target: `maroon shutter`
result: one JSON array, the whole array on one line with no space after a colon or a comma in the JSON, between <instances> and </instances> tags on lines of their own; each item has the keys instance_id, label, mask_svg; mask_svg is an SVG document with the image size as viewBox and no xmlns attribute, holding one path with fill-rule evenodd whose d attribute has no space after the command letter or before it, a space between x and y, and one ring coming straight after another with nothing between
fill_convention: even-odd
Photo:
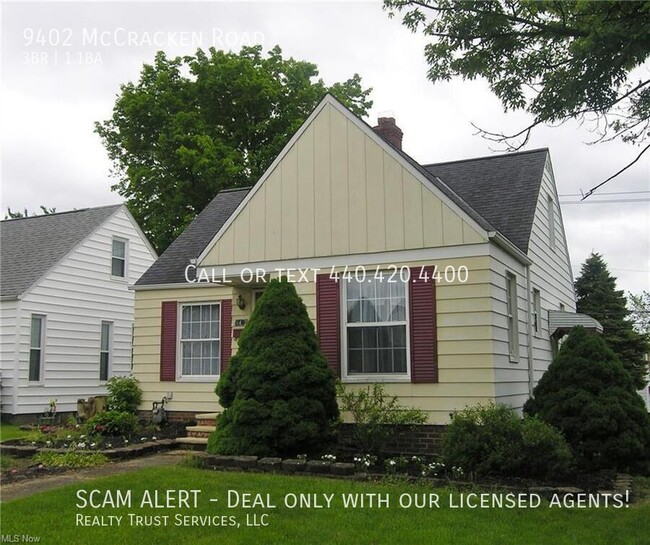
<instances>
[{"instance_id":1,"label":"maroon shutter","mask_svg":"<svg viewBox=\"0 0 650 545\"><path fill-rule=\"evenodd\" d=\"M176 301L166 301L162 302L161 315L161 337L160 360L160 381L175 381L176 377L176 359L178 306Z\"/></svg>"},{"instance_id":2,"label":"maroon shutter","mask_svg":"<svg viewBox=\"0 0 650 545\"><path fill-rule=\"evenodd\" d=\"M410 337L411 359L411 381L415 383L433 383L438 381L436 314L435 291L435 280L431 278L434 270L433 266L426 267L412 267L409 288L410 310ZM422 279L426 275L429 280Z\"/></svg>"},{"instance_id":3,"label":"maroon shutter","mask_svg":"<svg viewBox=\"0 0 650 545\"><path fill-rule=\"evenodd\" d=\"M221 301L221 329L220 333L221 337L221 375L225 372L228 366L229 360L232 354L232 301L230 299Z\"/></svg>"},{"instance_id":4,"label":"maroon shutter","mask_svg":"<svg viewBox=\"0 0 650 545\"><path fill-rule=\"evenodd\" d=\"M327 360L328 364L338 377L340 374L340 317L339 286L337 281L328 274L317 274L316 291L317 319L317 332L320 342L320 347Z\"/></svg>"}]
</instances>

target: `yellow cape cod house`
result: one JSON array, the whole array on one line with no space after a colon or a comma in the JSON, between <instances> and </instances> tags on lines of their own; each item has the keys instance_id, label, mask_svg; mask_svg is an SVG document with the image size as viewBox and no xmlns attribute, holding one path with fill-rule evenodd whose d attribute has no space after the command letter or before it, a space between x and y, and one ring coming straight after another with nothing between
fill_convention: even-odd
<instances>
[{"instance_id":1,"label":"yellow cape cod house","mask_svg":"<svg viewBox=\"0 0 650 545\"><path fill-rule=\"evenodd\" d=\"M164 397L170 416L180 418L221 411L213 388L237 346L237 339L268 279L280 275L291 278L309 311L330 366L345 384L358 385L382 382L389 393L400 396L400 402L426 410L430 424L447 424L450 412L491 400L520 408L551 361L554 339L575 323L598 327L589 317L577 315L568 251L548 149L421 166L401 150L401 132L392 118L381 118L374 130L329 94L324 98L253 187L221 192L135 285L134 373L144 388L143 410Z\"/></svg>"}]
</instances>

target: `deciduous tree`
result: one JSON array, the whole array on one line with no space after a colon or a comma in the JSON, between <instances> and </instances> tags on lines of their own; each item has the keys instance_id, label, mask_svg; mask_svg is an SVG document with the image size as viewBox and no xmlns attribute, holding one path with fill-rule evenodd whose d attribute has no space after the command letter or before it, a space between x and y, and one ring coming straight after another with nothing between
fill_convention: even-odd
<instances>
[{"instance_id":1,"label":"deciduous tree","mask_svg":"<svg viewBox=\"0 0 650 545\"><path fill-rule=\"evenodd\" d=\"M346 81L327 86L318 76L316 64L282 56L281 48L275 47L265 57L260 46L242 48L239 53L199 49L194 56L168 58L162 51L157 54L153 64L144 64L139 81L122 85L110 119L96 123L95 127L113 164L113 174L118 180L113 189L126 199L126 204L160 254L221 189L254 184L325 93L330 92L359 115L364 115L372 104L368 97L371 90L362 88L360 77L356 74Z\"/></svg>"},{"instance_id":2,"label":"deciduous tree","mask_svg":"<svg viewBox=\"0 0 650 545\"><path fill-rule=\"evenodd\" d=\"M460 76L466 79L484 77L506 110L525 110L532 115L532 122L521 130L511 134L478 129L486 137L519 149L527 142L532 129L541 124L559 123L569 119L592 122L597 135L593 141L619 140L639 145L642 149L637 159L650 148L648 141L650 125L650 80L647 73L634 74L633 70L643 64L650 54L650 3L640 1L420 0L384 0L384 7L391 17L401 12L405 25L413 31L420 31L432 40L424 49L429 68L428 76L434 83Z\"/></svg>"}]
</instances>

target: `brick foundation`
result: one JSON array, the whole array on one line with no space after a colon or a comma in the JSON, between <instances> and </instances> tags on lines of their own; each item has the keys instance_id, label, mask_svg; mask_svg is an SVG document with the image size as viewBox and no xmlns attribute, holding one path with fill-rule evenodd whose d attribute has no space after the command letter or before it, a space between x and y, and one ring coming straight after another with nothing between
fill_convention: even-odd
<instances>
[{"instance_id":1,"label":"brick foundation","mask_svg":"<svg viewBox=\"0 0 650 545\"><path fill-rule=\"evenodd\" d=\"M440 454L442 449L442 439L447 428L445 425L418 425L411 427L397 426L393 426L394 430L391 432L392 438L386 449L386 453L392 454L419 455L431 455ZM357 447L353 444L352 434L355 424L342 424L339 428L339 444L353 448Z\"/></svg>"}]
</instances>

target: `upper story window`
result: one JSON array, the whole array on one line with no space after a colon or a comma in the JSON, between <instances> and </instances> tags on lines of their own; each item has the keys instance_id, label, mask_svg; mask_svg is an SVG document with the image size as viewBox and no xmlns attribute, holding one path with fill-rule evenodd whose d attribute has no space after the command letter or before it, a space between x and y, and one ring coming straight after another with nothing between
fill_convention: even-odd
<instances>
[{"instance_id":1,"label":"upper story window","mask_svg":"<svg viewBox=\"0 0 650 545\"><path fill-rule=\"evenodd\" d=\"M39 315L32 315L31 320L30 347L29 369L28 380L31 382L39 382L42 380L44 355L45 321L45 316Z\"/></svg>"},{"instance_id":2,"label":"upper story window","mask_svg":"<svg viewBox=\"0 0 650 545\"><path fill-rule=\"evenodd\" d=\"M517 289L516 277L510 273L506 273L506 292L507 314L508 333L509 357L511 362L515 362L519 361L519 345L518 322Z\"/></svg>"},{"instance_id":3,"label":"upper story window","mask_svg":"<svg viewBox=\"0 0 650 545\"><path fill-rule=\"evenodd\" d=\"M126 278L126 251L127 241L119 238L113 238L112 243L111 276L119 278Z\"/></svg>"},{"instance_id":4,"label":"upper story window","mask_svg":"<svg viewBox=\"0 0 650 545\"><path fill-rule=\"evenodd\" d=\"M347 357L346 374L348 378L368 376L376 378L385 375L393 377L401 375L408 378L407 321L407 295L406 284L402 281L387 281L386 276L381 280L380 273L368 275L363 281L351 279L345 283L344 297L346 302L344 319L345 329L344 340L346 347L345 353Z\"/></svg>"},{"instance_id":5,"label":"upper story window","mask_svg":"<svg viewBox=\"0 0 650 545\"><path fill-rule=\"evenodd\" d=\"M556 245L555 220L555 204L552 197L549 195L547 200L548 208L548 216L549 242L550 248L554 249Z\"/></svg>"},{"instance_id":6,"label":"upper story window","mask_svg":"<svg viewBox=\"0 0 650 545\"><path fill-rule=\"evenodd\" d=\"M218 376L220 372L220 305L216 303L181 304L180 337L180 376L203 377L211 377Z\"/></svg>"}]
</instances>

